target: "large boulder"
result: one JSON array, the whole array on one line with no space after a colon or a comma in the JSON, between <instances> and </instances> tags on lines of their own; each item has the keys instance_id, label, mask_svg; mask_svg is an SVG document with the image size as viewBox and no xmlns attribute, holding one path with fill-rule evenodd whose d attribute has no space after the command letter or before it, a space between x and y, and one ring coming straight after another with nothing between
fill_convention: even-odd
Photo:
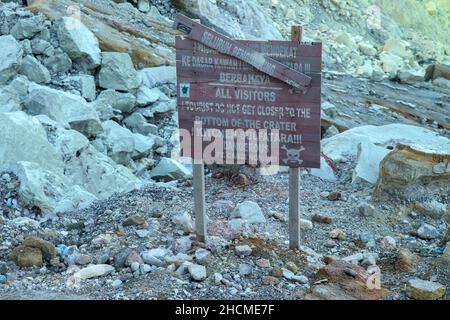
<instances>
[{"instance_id":1,"label":"large boulder","mask_svg":"<svg viewBox=\"0 0 450 320\"><path fill-rule=\"evenodd\" d=\"M142 80L139 76L128 53L114 52L102 52L102 62L98 77L100 87L107 89L113 89L121 91L130 91L138 88Z\"/></svg>"},{"instance_id":2,"label":"large boulder","mask_svg":"<svg viewBox=\"0 0 450 320\"><path fill-rule=\"evenodd\" d=\"M37 59L30 55L27 55L22 61L19 72L23 75L27 76L28 79L36 83L47 83L51 80L50 74L47 68L38 61Z\"/></svg>"},{"instance_id":3,"label":"large boulder","mask_svg":"<svg viewBox=\"0 0 450 320\"><path fill-rule=\"evenodd\" d=\"M160 180L167 181L190 178L193 174L183 165L177 161L173 159L167 158L162 158L155 168L150 172L150 177L155 180Z\"/></svg>"},{"instance_id":4,"label":"large boulder","mask_svg":"<svg viewBox=\"0 0 450 320\"><path fill-rule=\"evenodd\" d=\"M434 147L430 145L426 146L410 145L412 146L398 145L395 149L386 156L381 163L380 168L380 173L375 190L375 195L379 197L387 196L398 197L409 202L416 201L421 203L441 199L447 202L446 198L450 193L450 147L443 145ZM445 211L446 210L442 210L442 215Z\"/></svg>"},{"instance_id":5,"label":"large boulder","mask_svg":"<svg viewBox=\"0 0 450 320\"><path fill-rule=\"evenodd\" d=\"M231 217L244 219L247 223L251 224L258 223L265 223L266 219L263 214L261 209L258 204L252 201L245 201L239 204L238 204L231 214Z\"/></svg>"},{"instance_id":6,"label":"large boulder","mask_svg":"<svg viewBox=\"0 0 450 320\"><path fill-rule=\"evenodd\" d=\"M37 85L32 85L29 89L29 94L24 104L28 112L34 115L39 115L44 114L63 125L68 126L88 136L95 136L103 132L102 126L97 113L95 109L87 104L87 103L82 97L66 92L57 90L43 86Z\"/></svg>"},{"instance_id":7,"label":"large boulder","mask_svg":"<svg viewBox=\"0 0 450 320\"><path fill-rule=\"evenodd\" d=\"M144 85L148 88L153 88L167 83L176 84L177 80L176 73L176 68L169 66L162 66L158 67L150 68L145 68L139 71L141 77Z\"/></svg>"},{"instance_id":8,"label":"large boulder","mask_svg":"<svg viewBox=\"0 0 450 320\"><path fill-rule=\"evenodd\" d=\"M110 120L103 123L104 133L102 137L105 145L108 151L108 155L116 162L124 165L128 165L131 160L131 154L133 153L135 145L133 134L131 131L126 128L121 126L115 121Z\"/></svg>"},{"instance_id":9,"label":"large boulder","mask_svg":"<svg viewBox=\"0 0 450 320\"><path fill-rule=\"evenodd\" d=\"M358 182L365 181L374 184L376 183L379 175L379 168L380 164L383 159L390 151L384 147L380 147L372 143L366 141L362 142L358 145L357 164L353 173L352 182Z\"/></svg>"},{"instance_id":10,"label":"large boulder","mask_svg":"<svg viewBox=\"0 0 450 320\"><path fill-rule=\"evenodd\" d=\"M136 112L124 119L123 124L128 128L133 131L133 132L138 133L145 135L150 134L157 134L158 130L158 128L156 125L148 123L146 119L141 113L137 112Z\"/></svg>"},{"instance_id":11,"label":"large boulder","mask_svg":"<svg viewBox=\"0 0 450 320\"><path fill-rule=\"evenodd\" d=\"M39 15L35 15L37 16L32 16L28 18L23 17L19 18L15 24L10 31L11 35L18 40L29 39L31 38L39 32L40 32L45 28L43 16Z\"/></svg>"},{"instance_id":12,"label":"large boulder","mask_svg":"<svg viewBox=\"0 0 450 320\"><path fill-rule=\"evenodd\" d=\"M433 146L450 149L450 140L437 134L436 132L420 127L402 124L388 124L390 125L378 126L370 125L353 128L332 137L322 140L322 149L325 155L338 162L346 161L350 158L356 159L358 151L358 145L363 142L368 142L381 147L393 147L399 143L408 145L413 144L429 146Z\"/></svg>"},{"instance_id":13,"label":"large boulder","mask_svg":"<svg viewBox=\"0 0 450 320\"><path fill-rule=\"evenodd\" d=\"M9 112L20 111L22 108L21 104L23 103L25 97L27 96L29 83L27 77L20 75L11 81L8 85L0 87L0 112Z\"/></svg>"},{"instance_id":14,"label":"large boulder","mask_svg":"<svg viewBox=\"0 0 450 320\"><path fill-rule=\"evenodd\" d=\"M106 104L110 105L113 109L118 110L122 112L128 113L132 111L136 104L136 98L133 94L125 92L120 92L110 89L109 90L105 90L100 93L96 101L96 104Z\"/></svg>"},{"instance_id":15,"label":"large boulder","mask_svg":"<svg viewBox=\"0 0 450 320\"><path fill-rule=\"evenodd\" d=\"M80 21L71 17L63 17L60 22L57 31L60 46L69 56L73 61L78 63L84 70L92 70L101 64L101 53L98 40L94 34Z\"/></svg>"},{"instance_id":16,"label":"large boulder","mask_svg":"<svg viewBox=\"0 0 450 320\"><path fill-rule=\"evenodd\" d=\"M0 51L0 85L5 84L12 78L16 75L22 60L23 52L22 46L10 35L0 36L0 48L2 48Z\"/></svg>"},{"instance_id":17,"label":"large boulder","mask_svg":"<svg viewBox=\"0 0 450 320\"><path fill-rule=\"evenodd\" d=\"M39 121L21 111L9 113L0 113L0 133L2 142L0 145L0 168L4 170L11 165L19 161L27 161L34 162L43 168L56 173L63 173L63 164L58 155L54 147L48 142L46 132Z\"/></svg>"}]
</instances>

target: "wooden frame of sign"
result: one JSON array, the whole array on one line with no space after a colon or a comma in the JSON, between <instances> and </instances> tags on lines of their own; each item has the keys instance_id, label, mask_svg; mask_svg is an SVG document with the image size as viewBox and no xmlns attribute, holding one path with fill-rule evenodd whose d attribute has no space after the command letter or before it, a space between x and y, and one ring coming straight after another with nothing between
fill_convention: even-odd
<instances>
[{"instance_id":1,"label":"wooden frame of sign","mask_svg":"<svg viewBox=\"0 0 450 320\"><path fill-rule=\"evenodd\" d=\"M174 22L174 28L181 32L182 36L176 36L178 93L177 103L180 129L193 130L195 121L201 121L204 129L236 129L265 128L269 125L279 126L280 149L277 150L280 158L278 162L289 166L289 247L297 250L300 246L300 232L299 217L300 167L320 168L320 115L321 95L322 43L301 43L302 31L301 26L293 26L291 32L291 41L272 41L234 40L220 34L182 15L178 15ZM207 242L203 150L205 146L192 145L193 159L193 178L195 223L197 240ZM278 110L280 113L268 113L248 112L256 110ZM253 96L256 101L249 101L249 88L258 94ZM210 118L220 120L221 126L204 120Z\"/></svg>"}]
</instances>

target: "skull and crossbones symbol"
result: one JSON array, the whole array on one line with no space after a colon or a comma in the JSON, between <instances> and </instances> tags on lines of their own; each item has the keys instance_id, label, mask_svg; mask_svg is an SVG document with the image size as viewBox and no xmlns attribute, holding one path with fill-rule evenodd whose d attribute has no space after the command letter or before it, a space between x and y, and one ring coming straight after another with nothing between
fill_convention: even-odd
<instances>
[{"instance_id":1,"label":"skull and crossbones symbol","mask_svg":"<svg viewBox=\"0 0 450 320\"><path fill-rule=\"evenodd\" d=\"M303 163L303 160L300 159L300 153L306 149L302 146L299 149L289 148L288 149L286 145L283 145L281 149L285 150L287 154L287 159L283 159L283 161L286 165L288 163L292 163L296 162L299 165Z\"/></svg>"}]
</instances>

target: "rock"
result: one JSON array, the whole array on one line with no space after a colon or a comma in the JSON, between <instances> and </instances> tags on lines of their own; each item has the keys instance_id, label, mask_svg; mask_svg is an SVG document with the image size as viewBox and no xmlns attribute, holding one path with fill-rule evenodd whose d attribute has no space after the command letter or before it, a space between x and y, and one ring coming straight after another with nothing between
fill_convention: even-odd
<instances>
[{"instance_id":1,"label":"rock","mask_svg":"<svg viewBox=\"0 0 450 320\"><path fill-rule=\"evenodd\" d=\"M112 287L116 289L121 287L122 285L122 281L119 279L115 279L117 280L114 280L111 284Z\"/></svg>"},{"instance_id":2,"label":"rock","mask_svg":"<svg viewBox=\"0 0 450 320\"><path fill-rule=\"evenodd\" d=\"M32 16L28 18L19 18L10 31L11 35L18 40L29 39L33 37L36 34L44 29L44 22L41 16Z\"/></svg>"},{"instance_id":3,"label":"rock","mask_svg":"<svg viewBox=\"0 0 450 320\"><path fill-rule=\"evenodd\" d=\"M139 87L141 81L130 57L128 53L114 52L102 52L102 62L98 77L100 87L107 89L113 89L121 91L130 91Z\"/></svg>"},{"instance_id":4,"label":"rock","mask_svg":"<svg viewBox=\"0 0 450 320\"><path fill-rule=\"evenodd\" d=\"M146 86L142 85L143 86L140 86L137 92L137 96L136 101L138 106L146 106L152 104L160 99L160 97L164 95L158 88L154 88L150 89Z\"/></svg>"},{"instance_id":5,"label":"rock","mask_svg":"<svg viewBox=\"0 0 450 320\"><path fill-rule=\"evenodd\" d=\"M30 55L28 55L22 60L19 72L21 74L27 76L28 79L36 83L47 83L51 80L50 74L47 68L40 63L37 59Z\"/></svg>"},{"instance_id":6,"label":"rock","mask_svg":"<svg viewBox=\"0 0 450 320\"><path fill-rule=\"evenodd\" d=\"M85 254L77 254L75 258L75 263L78 265L87 265L91 263L92 263L93 259L92 256Z\"/></svg>"},{"instance_id":7,"label":"rock","mask_svg":"<svg viewBox=\"0 0 450 320\"><path fill-rule=\"evenodd\" d=\"M101 64L101 53L98 40L94 34L78 19L71 17L63 17L59 23L57 30L58 39L61 47L69 56L73 61L77 63L85 70L92 70Z\"/></svg>"},{"instance_id":8,"label":"rock","mask_svg":"<svg viewBox=\"0 0 450 320\"><path fill-rule=\"evenodd\" d=\"M346 235L344 231L341 229L333 229L330 233L330 238L340 240L342 241L346 239Z\"/></svg>"},{"instance_id":9,"label":"rock","mask_svg":"<svg viewBox=\"0 0 450 320\"><path fill-rule=\"evenodd\" d=\"M400 248L395 263L395 268L397 271L404 272L415 272L415 269L419 261L419 257L406 248Z\"/></svg>"},{"instance_id":10,"label":"rock","mask_svg":"<svg viewBox=\"0 0 450 320\"><path fill-rule=\"evenodd\" d=\"M238 256L247 256L251 255L252 251L252 249L247 245L239 245L235 247L235 254Z\"/></svg>"},{"instance_id":11,"label":"rock","mask_svg":"<svg viewBox=\"0 0 450 320\"><path fill-rule=\"evenodd\" d=\"M333 248L337 247L338 244L335 241L331 240L327 240L324 245L325 245L325 247L329 248Z\"/></svg>"},{"instance_id":12,"label":"rock","mask_svg":"<svg viewBox=\"0 0 450 320\"><path fill-rule=\"evenodd\" d=\"M21 245L13 250L11 254L11 258L19 267L26 268L35 266L40 267L43 265L43 259L41 250L37 248L28 247Z\"/></svg>"},{"instance_id":13,"label":"rock","mask_svg":"<svg viewBox=\"0 0 450 320\"><path fill-rule=\"evenodd\" d=\"M400 144L384 158L380 165L380 175L374 191L374 195L379 198L394 197L403 199L407 201L417 201L422 204L438 198L443 194L450 194L450 169L443 173L435 173L434 167L440 163L445 163L445 166L449 168L450 158L450 139L447 144L443 140L441 146L437 146L433 143L421 146L417 144L409 146ZM440 140L437 136L435 140Z\"/></svg>"},{"instance_id":14,"label":"rock","mask_svg":"<svg viewBox=\"0 0 450 320\"><path fill-rule=\"evenodd\" d=\"M240 264L239 267L239 275L243 277L245 277L251 275L252 271L252 267L250 265L246 264Z\"/></svg>"},{"instance_id":15,"label":"rock","mask_svg":"<svg viewBox=\"0 0 450 320\"><path fill-rule=\"evenodd\" d=\"M299 268L298 267L295 263L291 262L287 262L286 265L287 269L292 272L295 273L299 272Z\"/></svg>"},{"instance_id":16,"label":"rock","mask_svg":"<svg viewBox=\"0 0 450 320\"><path fill-rule=\"evenodd\" d=\"M374 48L372 44L368 43L361 42L358 44L358 48L364 55L369 56L371 57L376 55L377 54L377 50Z\"/></svg>"},{"instance_id":17,"label":"rock","mask_svg":"<svg viewBox=\"0 0 450 320\"><path fill-rule=\"evenodd\" d=\"M386 41L383 50L384 53L395 55L402 58L409 58L412 54L408 52L406 48L406 43L403 41L399 39L393 38L391 38Z\"/></svg>"},{"instance_id":18,"label":"rock","mask_svg":"<svg viewBox=\"0 0 450 320\"><path fill-rule=\"evenodd\" d=\"M84 268L77 272L74 276L84 280L85 279L92 279L90 278L105 276L109 274L114 272L115 270L113 266L105 264L97 264L99 265L94 265Z\"/></svg>"},{"instance_id":19,"label":"rock","mask_svg":"<svg viewBox=\"0 0 450 320\"><path fill-rule=\"evenodd\" d=\"M150 11L150 5L149 0L138 0L138 7L139 11L146 13Z\"/></svg>"},{"instance_id":20,"label":"rock","mask_svg":"<svg viewBox=\"0 0 450 320\"><path fill-rule=\"evenodd\" d=\"M194 223L191 216L186 212L186 211L182 213L177 215L172 218L172 222L178 226L181 226L186 234L190 233L195 232Z\"/></svg>"},{"instance_id":21,"label":"rock","mask_svg":"<svg viewBox=\"0 0 450 320\"><path fill-rule=\"evenodd\" d=\"M309 279L306 276L302 275L295 275L293 276L292 276L290 280L301 284L307 284L309 283Z\"/></svg>"},{"instance_id":22,"label":"rock","mask_svg":"<svg viewBox=\"0 0 450 320\"><path fill-rule=\"evenodd\" d=\"M15 76L18 70L21 63L23 54L23 50L20 44L10 35L4 35L0 37L0 46L2 49L0 53L0 85L5 84Z\"/></svg>"},{"instance_id":23,"label":"rock","mask_svg":"<svg viewBox=\"0 0 450 320\"><path fill-rule=\"evenodd\" d=\"M336 176L333 169L323 156L321 158L320 169L314 169L316 168L310 169L310 171L311 175L315 176L323 180L332 182L337 180Z\"/></svg>"},{"instance_id":24,"label":"rock","mask_svg":"<svg viewBox=\"0 0 450 320\"><path fill-rule=\"evenodd\" d=\"M42 239L35 236L30 236L26 237L22 244L23 246L28 247L35 248L39 249L42 253L44 260L49 261L53 258L55 258L57 254L57 252L55 246L50 242Z\"/></svg>"},{"instance_id":25,"label":"rock","mask_svg":"<svg viewBox=\"0 0 450 320\"><path fill-rule=\"evenodd\" d=\"M376 243L375 242L375 238L372 232L363 232L359 235L359 239L363 245L364 244L367 247L374 247Z\"/></svg>"},{"instance_id":26,"label":"rock","mask_svg":"<svg viewBox=\"0 0 450 320\"><path fill-rule=\"evenodd\" d=\"M309 220L304 219L300 219L299 221L300 227L302 230L312 230L313 228L313 223Z\"/></svg>"},{"instance_id":27,"label":"rock","mask_svg":"<svg viewBox=\"0 0 450 320\"><path fill-rule=\"evenodd\" d=\"M206 268L203 266L194 264L190 264L188 267L188 271L190 275L191 278L196 281L201 281L205 280L207 276L206 272Z\"/></svg>"},{"instance_id":28,"label":"rock","mask_svg":"<svg viewBox=\"0 0 450 320\"><path fill-rule=\"evenodd\" d=\"M122 112L128 113L132 111L136 105L136 99L134 95L130 93L126 92L119 92L115 90L110 89L101 91L97 98L96 103L110 104L113 109L119 110Z\"/></svg>"},{"instance_id":29,"label":"rock","mask_svg":"<svg viewBox=\"0 0 450 320\"><path fill-rule=\"evenodd\" d=\"M143 216L139 215L132 215L134 216L129 217L124 220L122 224L124 227L133 226L138 226L146 224L145 218Z\"/></svg>"},{"instance_id":30,"label":"rock","mask_svg":"<svg viewBox=\"0 0 450 320\"><path fill-rule=\"evenodd\" d=\"M380 54L380 60L382 63L383 71L389 75L389 76L394 77L397 73L399 69L403 67L403 59L400 57L394 54L389 54L384 52Z\"/></svg>"},{"instance_id":31,"label":"rock","mask_svg":"<svg viewBox=\"0 0 450 320\"><path fill-rule=\"evenodd\" d=\"M442 136L439 136L436 132L420 127L402 124L390 124L381 126L366 126L356 127L345 131L333 137L322 140L322 149L324 154L336 162L345 162L348 158L357 158L358 146L361 142L369 142L378 146L383 147L394 146L398 144L415 145L419 145L446 150L450 150L450 140Z\"/></svg>"},{"instance_id":32,"label":"rock","mask_svg":"<svg viewBox=\"0 0 450 320\"><path fill-rule=\"evenodd\" d=\"M177 82L176 72L176 68L171 66L160 66L162 67L146 68L139 71L139 73L143 80L143 85L150 89L164 84L169 83L176 84Z\"/></svg>"},{"instance_id":33,"label":"rock","mask_svg":"<svg viewBox=\"0 0 450 320\"><path fill-rule=\"evenodd\" d=\"M152 233L148 230L146 230L139 229L135 231L137 232L136 233L139 238L146 238Z\"/></svg>"},{"instance_id":34,"label":"rock","mask_svg":"<svg viewBox=\"0 0 450 320\"><path fill-rule=\"evenodd\" d=\"M370 183L374 184L378 181L380 163L384 158L390 151L386 148L377 146L369 142L362 142L358 145L357 164L354 170L352 178L352 182L358 182L362 180Z\"/></svg>"},{"instance_id":35,"label":"rock","mask_svg":"<svg viewBox=\"0 0 450 320\"><path fill-rule=\"evenodd\" d=\"M357 213L363 216L367 217L371 217L375 216L377 212L376 208L372 205L366 202L362 202L358 204L357 209Z\"/></svg>"},{"instance_id":36,"label":"rock","mask_svg":"<svg viewBox=\"0 0 450 320\"><path fill-rule=\"evenodd\" d=\"M435 300L443 298L445 295L446 290L445 286L441 284L436 282L427 281L420 279L417 278L413 279L409 279L406 290L406 294L410 297L414 299L421 300Z\"/></svg>"},{"instance_id":37,"label":"rock","mask_svg":"<svg viewBox=\"0 0 450 320\"><path fill-rule=\"evenodd\" d=\"M332 224L333 221L331 217L323 216L318 214L314 214L311 219L314 223L315 222L326 224Z\"/></svg>"},{"instance_id":38,"label":"rock","mask_svg":"<svg viewBox=\"0 0 450 320\"><path fill-rule=\"evenodd\" d=\"M273 285L275 286L279 284L280 282L281 281L277 278L272 276L263 276L262 280L262 284L265 285Z\"/></svg>"},{"instance_id":39,"label":"rock","mask_svg":"<svg viewBox=\"0 0 450 320\"><path fill-rule=\"evenodd\" d=\"M6 274L8 271L7 264L4 262L0 261L0 275L6 275Z\"/></svg>"},{"instance_id":40,"label":"rock","mask_svg":"<svg viewBox=\"0 0 450 320\"><path fill-rule=\"evenodd\" d=\"M397 244L396 245L396 241L393 237L389 236L385 236L381 241L381 244L382 248L389 250L391 250L395 249Z\"/></svg>"},{"instance_id":41,"label":"rock","mask_svg":"<svg viewBox=\"0 0 450 320\"><path fill-rule=\"evenodd\" d=\"M137 263L139 269L139 265L145 264L143 260L137 252L133 250L127 257L125 261L125 266L130 266L134 263ZM136 271L135 269L134 271Z\"/></svg>"},{"instance_id":42,"label":"rock","mask_svg":"<svg viewBox=\"0 0 450 320\"><path fill-rule=\"evenodd\" d=\"M95 80L94 76L81 74L79 75L69 77L69 81L72 86L77 90L80 92L81 96L87 100L88 101L94 101L96 98L96 87Z\"/></svg>"},{"instance_id":43,"label":"rock","mask_svg":"<svg viewBox=\"0 0 450 320\"><path fill-rule=\"evenodd\" d=\"M140 264L137 262L132 262L130 266L131 271L134 272L138 271L139 273L140 268Z\"/></svg>"},{"instance_id":44,"label":"rock","mask_svg":"<svg viewBox=\"0 0 450 320\"><path fill-rule=\"evenodd\" d=\"M422 239L427 240L431 240L439 237L440 234L438 230L433 226L425 223L420 226L420 227L417 231L418 236Z\"/></svg>"},{"instance_id":45,"label":"rock","mask_svg":"<svg viewBox=\"0 0 450 320\"><path fill-rule=\"evenodd\" d=\"M143 274L150 273L153 269L150 265L146 264L141 264L139 269L141 274Z\"/></svg>"},{"instance_id":46,"label":"rock","mask_svg":"<svg viewBox=\"0 0 450 320\"><path fill-rule=\"evenodd\" d=\"M267 259L262 258L257 260L256 261L256 265L262 268L270 268L270 261Z\"/></svg>"},{"instance_id":47,"label":"rock","mask_svg":"<svg viewBox=\"0 0 450 320\"><path fill-rule=\"evenodd\" d=\"M161 158L160 162L156 166L154 169L149 172L150 177L154 180L162 180L166 182L173 180L186 179L191 177L192 175L191 171L187 169L184 165L173 159L167 158Z\"/></svg>"},{"instance_id":48,"label":"rock","mask_svg":"<svg viewBox=\"0 0 450 320\"><path fill-rule=\"evenodd\" d=\"M123 124L133 132L135 133L139 133L144 135L153 134L157 134L158 132L158 128L156 125L148 123L144 116L138 112L136 112L124 119Z\"/></svg>"},{"instance_id":49,"label":"rock","mask_svg":"<svg viewBox=\"0 0 450 320\"><path fill-rule=\"evenodd\" d=\"M330 201L336 201L340 200L342 196L341 192L337 191L332 192L328 193L327 199Z\"/></svg>"},{"instance_id":50,"label":"rock","mask_svg":"<svg viewBox=\"0 0 450 320\"><path fill-rule=\"evenodd\" d=\"M39 222L35 220L31 219L27 217L19 217L17 218L16 218L12 221L15 226L17 227L21 227L32 228L37 229L39 226Z\"/></svg>"},{"instance_id":51,"label":"rock","mask_svg":"<svg viewBox=\"0 0 450 320\"><path fill-rule=\"evenodd\" d=\"M48 57L47 57L43 60L43 64L47 67L51 74L55 74L68 72L72 67L72 61L68 55L60 49L56 50L55 49L55 53Z\"/></svg>"},{"instance_id":52,"label":"rock","mask_svg":"<svg viewBox=\"0 0 450 320\"><path fill-rule=\"evenodd\" d=\"M197 262L198 263L203 265L208 263L211 257L211 252L207 250L202 248L198 248L195 252L195 258Z\"/></svg>"},{"instance_id":53,"label":"rock","mask_svg":"<svg viewBox=\"0 0 450 320\"><path fill-rule=\"evenodd\" d=\"M62 172L63 165L52 145L48 142L46 133L39 121L25 114L24 112L19 111L10 113L0 113L0 132L9 132L9 134L3 137L2 147L0 149L0 167L5 171L9 166L21 161L32 161L53 172Z\"/></svg>"},{"instance_id":54,"label":"rock","mask_svg":"<svg viewBox=\"0 0 450 320\"><path fill-rule=\"evenodd\" d=\"M400 83L409 84L413 84L424 80L424 76L423 72L415 70L399 70L397 73L396 78Z\"/></svg>"},{"instance_id":55,"label":"rock","mask_svg":"<svg viewBox=\"0 0 450 320\"><path fill-rule=\"evenodd\" d=\"M433 64L429 66L428 65L424 78L427 81L431 80L435 80L439 78L450 80L450 66L441 64Z\"/></svg>"},{"instance_id":56,"label":"rock","mask_svg":"<svg viewBox=\"0 0 450 320\"><path fill-rule=\"evenodd\" d=\"M44 114L64 126L70 125L71 128L80 132L89 137L99 135L103 130L97 112L81 97L67 92L61 91L38 85L32 85L28 96L24 104L28 112L33 115L37 115Z\"/></svg>"},{"instance_id":57,"label":"rock","mask_svg":"<svg viewBox=\"0 0 450 320\"><path fill-rule=\"evenodd\" d=\"M231 214L231 217L236 218L240 218L244 219L247 223L251 224L266 223L266 219L263 214L261 209L258 204L252 201L244 201L236 206L236 207Z\"/></svg>"},{"instance_id":58,"label":"rock","mask_svg":"<svg viewBox=\"0 0 450 320\"><path fill-rule=\"evenodd\" d=\"M131 131L121 126L115 121L110 120L102 123L102 125L104 132L102 136L103 141L108 151L108 155L117 163L124 165L128 165L131 161L131 156L135 148L135 142L133 134Z\"/></svg>"}]
</instances>

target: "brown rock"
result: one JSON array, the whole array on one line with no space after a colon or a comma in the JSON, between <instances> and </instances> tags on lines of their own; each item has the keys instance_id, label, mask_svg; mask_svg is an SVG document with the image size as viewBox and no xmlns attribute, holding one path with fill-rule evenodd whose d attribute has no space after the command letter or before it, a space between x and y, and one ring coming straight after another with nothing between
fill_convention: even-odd
<instances>
[{"instance_id":1,"label":"brown rock","mask_svg":"<svg viewBox=\"0 0 450 320\"><path fill-rule=\"evenodd\" d=\"M402 248L398 251L398 255L395 264L395 268L397 271L404 272L413 272L415 271L415 267L419 261L419 257L406 248Z\"/></svg>"},{"instance_id":2,"label":"brown rock","mask_svg":"<svg viewBox=\"0 0 450 320\"><path fill-rule=\"evenodd\" d=\"M43 263L42 251L37 248L27 247L20 245L13 250L11 254L11 259L20 267L26 268L34 266L40 267Z\"/></svg>"},{"instance_id":3,"label":"brown rock","mask_svg":"<svg viewBox=\"0 0 450 320\"><path fill-rule=\"evenodd\" d=\"M146 223L145 218L140 215L134 215L125 219L122 224L123 224L124 227L132 226L136 226L143 225Z\"/></svg>"},{"instance_id":4,"label":"brown rock","mask_svg":"<svg viewBox=\"0 0 450 320\"><path fill-rule=\"evenodd\" d=\"M286 264L286 268L294 273L297 273L299 270L298 266L294 263L293 262L289 262L287 263Z\"/></svg>"},{"instance_id":5,"label":"brown rock","mask_svg":"<svg viewBox=\"0 0 450 320\"><path fill-rule=\"evenodd\" d=\"M270 273L271 273L272 276L277 277L283 277L283 270L279 267L273 267Z\"/></svg>"},{"instance_id":6,"label":"brown rock","mask_svg":"<svg viewBox=\"0 0 450 320\"><path fill-rule=\"evenodd\" d=\"M263 276L262 280L262 284L265 285L278 285L280 282L281 281L277 278L273 276Z\"/></svg>"},{"instance_id":7,"label":"brown rock","mask_svg":"<svg viewBox=\"0 0 450 320\"><path fill-rule=\"evenodd\" d=\"M445 286L439 283L435 282L427 281L421 279L412 279L408 281L407 289L406 290L406 294L410 297L414 299L421 300L436 300L444 297L446 290Z\"/></svg>"},{"instance_id":8,"label":"brown rock","mask_svg":"<svg viewBox=\"0 0 450 320\"><path fill-rule=\"evenodd\" d=\"M326 216L318 215L320 214L316 214L312 216L312 221L325 224L332 224L332 218Z\"/></svg>"},{"instance_id":9,"label":"brown rock","mask_svg":"<svg viewBox=\"0 0 450 320\"><path fill-rule=\"evenodd\" d=\"M35 236L30 236L26 237L22 244L23 246L28 247L35 248L39 249L42 253L44 260L49 261L57 256L57 252L55 247L51 242L47 241Z\"/></svg>"}]
</instances>

